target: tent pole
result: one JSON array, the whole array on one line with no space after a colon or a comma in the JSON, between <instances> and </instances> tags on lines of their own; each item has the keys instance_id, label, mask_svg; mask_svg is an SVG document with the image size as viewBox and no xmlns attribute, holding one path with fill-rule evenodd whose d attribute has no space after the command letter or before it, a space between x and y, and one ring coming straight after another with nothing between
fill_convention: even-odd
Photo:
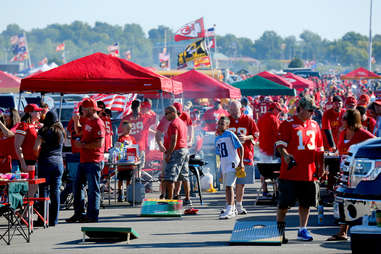
<instances>
[{"instance_id":1,"label":"tent pole","mask_svg":"<svg viewBox=\"0 0 381 254\"><path fill-rule=\"evenodd\" d=\"M18 104L18 109L17 107L18 112L20 112L21 102L22 91L20 89L19 93Z\"/></svg>"},{"instance_id":2,"label":"tent pole","mask_svg":"<svg viewBox=\"0 0 381 254\"><path fill-rule=\"evenodd\" d=\"M59 114L58 119L60 122L61 118L62 110L63 98L64 94L62 93L61 94L60 99L60 103Z\"/></svg>"},{"instance_id":3,"label":"tent pole","mask_svg":"<svg viewBox=\"0 0 381 254\"><path fill-rule=\"evenodd\" d=\"M160 92L160 99L162 107L162 111L164 115L165 110L164 103L163 93L160 89L159 94Z\"/></svg>"}]
</instances>

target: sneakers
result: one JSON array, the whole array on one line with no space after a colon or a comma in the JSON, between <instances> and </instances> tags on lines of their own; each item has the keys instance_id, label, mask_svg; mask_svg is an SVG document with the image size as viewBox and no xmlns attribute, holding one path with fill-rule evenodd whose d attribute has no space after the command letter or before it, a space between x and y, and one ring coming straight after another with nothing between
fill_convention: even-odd
<instances>
[{"instance_id":1,"label":"sneakers","mask_svg":"<svg viewBox=\"0 0 381 254\"><path fill-rule=\"evenodd\" d=\"M308 232L308 230L304 228L305 229L299 229L298 232L297 239L303 241L312 241L313 239L312 235Z\"/></svg>"},{"instance_id":2,"label":"sneakers","mask_svg":"<svg viewBox=\"0 0 381 254\"><path fill-rule=\"evenodd\" d=\"M192 206L192 201L189 199L184 199L183 202L183 206Z\"/></svg>"},{"instance_id":3,"label":"sneakers","mask_svg":"<svg viewBox=\"0 0 381 254\"><path fill-rule=\"evenodd\" d=\"M73 223L77 222L83 217L82 215L78 215L74 214L73 216L65 220L67 223Z\"/></svg>"},{"instance_id":4,"label":"sneakers","mask_svg":"<svg viewBox=\"0 0 381 254\"><path fill-rule=\"evenodd\" d=\"M231 209L227 210L224 212L220 214L219 219L230 219L236 216L236 211L235 213L234 209Z\"/></svg>"},{"instance_id":5,"label":"sneakers","mask_svg":"<svg viewBox=\"0 0 381 254\"><path fill-rule=\"evenodd\" d=\"M237 211L238 215L246 215L247 214L247 210L245 208L241 207L238 207L237 205Z\"/></svg>"}]
</instances>

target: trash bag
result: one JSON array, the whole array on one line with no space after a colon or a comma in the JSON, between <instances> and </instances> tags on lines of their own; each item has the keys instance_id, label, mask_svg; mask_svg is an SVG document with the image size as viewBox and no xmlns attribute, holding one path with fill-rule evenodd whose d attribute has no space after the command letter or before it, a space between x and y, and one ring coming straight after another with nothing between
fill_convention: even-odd
<instances>
[{"instance_id":1,"label":"trash bag","mask_svg":"<svg viewBox=\"0 0 381 254\"><path fill-rule=\"evenodd\" d=\"M213 187L213 175L209 172L205 173L204 174L201 178L200 181L201 188L204 192L205 191L211 188L212 185Z\"/></svg>"}]
</instances>

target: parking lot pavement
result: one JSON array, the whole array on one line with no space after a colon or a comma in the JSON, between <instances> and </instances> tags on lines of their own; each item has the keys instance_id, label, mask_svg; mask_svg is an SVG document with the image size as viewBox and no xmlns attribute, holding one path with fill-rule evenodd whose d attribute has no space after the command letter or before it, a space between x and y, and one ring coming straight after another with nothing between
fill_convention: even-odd
<instances>
[{"instance_id":1,"label":"parking lot pavement","mask_svg":"<svg viewBox=\"0 0 381 254\"><path fill-rule=\"evenodd\" d=\"M324 225L317 225L316 208L312 209L309 224L309 228L314 238L313 242L301 242L296 240L298 225L298 219L297 208L291 209L287 217L287 228L286 234L290 242L281 246L254 246L250 245L238 246L228 245L236 220L275 221L276 208L272 205L262 205L254 206L255 195L254 186L249 185L247 189L244 206L248 211L248 215L244 215L228 220L218 220L218 214L224 203L224 192L220 191L216 193L204 193L205 204L200 206L196 197L192 199L194 208L200 209L198 215L190 215L179 218L161 217L163 218L140 217L140 207L135 207L113 203L109 206L101 210L99 224L67 224L64 220L72 215L73 210L65 210L61 212L59 225L46 229L39 228L31 235L31 243L26 243L21 238L16 236L10 247L0 242L1 253L92 253L102 253L106 254L126 252L131 253L198 253L298 253L351 253L350 242L326 242L325 239L337 232L338 228L333 222L332 215L332 208L325 208ZM131 227L140 234L140 238L133 240L128 245L124 242L88 242L82 243L82 234L80 230L81 226L106 226ZM145 196L149 198L157 198L159 193L152 193Z\"/></svg>"}]
</instances>

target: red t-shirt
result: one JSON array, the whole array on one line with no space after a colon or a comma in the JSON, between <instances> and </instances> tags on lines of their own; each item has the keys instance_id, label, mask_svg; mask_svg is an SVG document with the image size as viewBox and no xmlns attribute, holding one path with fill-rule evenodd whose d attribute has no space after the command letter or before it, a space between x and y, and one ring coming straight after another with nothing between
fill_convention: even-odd
<instances>
[{"instance_id":1,"label":"red t-shirt","mask_svg":"<svg viewBox=\"0 0 381 254\"><path fill-rule=\"evenodd\" d=\"M71 135L71 145L72 153L80 153L80 148L77 147L75 141L76 140L80 140L81 138L81 136L76 133L74 127L74 121L72 117L69 122L67 128ZM86 118L84 117L80 117L79 121L81 126L85 126L84 125L86 121ZM81 130L82 127L78 128Z\"/></svg>"},{"instance_id":2,"label":"red t-shirt","mask_svg":"<svg viewBox=\"0 0 381 254\"><path fill-rule=\"evenodd\" d=\"M278 140L276 143L277 146L285 146L289 154L293 156L296 162L296 166L288 170L288 166L282 158L282 161L280 175L280 179L299 181L312 181L316 180L315 171L316 171L316 167L315 163L323 151L324 153L322 136L320 128L317 122L313 120L309 120L302 122L297 116L293 116L290 120L286 120L280 124Z\"/></svg>"},{"instance_id":3,"label":"red t-shirt","mask_svg":"<svg viewBox=\"0 0 381 254\"><path fill-rule=\"evenodd\" d=\"M185 112L182 112L180 116L178 117L185 122L186 126L192 126L192 120L189 114Z\"/></svg>"},{"instance_id":4,"label":"red t-shirt","mask_svg":"<svg viewBox=\"0 0 381 254\"><path fill-rule=\"evenodd\" d=\"M204 113L204 114L202 118L203 121L209 121L209 122L205 124L205 126L204 130L207 131L216 131L218 119L222 116L229 116L229 113L225 110L222 108L217 109L213 108L208 110Z\"/></svg>"},{"instance_id":5,"label":"red t-shirt","mask_svg":"<svg viewBox=\"0 0 381 254\"><path fill-rule=\"evenodd\" d=\"M132 144L136 144L136 141L134 137L130 135L122 135L124 136L120 136L118 139L118 142L124 143L126 141L128 145Z\"/></svg>"},{"instance_id":6,"label":"red t-shirt","mask_svg":"<svg viewBox=\"0 0 381 254\"><path fill-rule=\"evenodd\" d=\"M280 121L278 117L271 112L267 112L258 120L259 138L259 148L265 153L270 156L274 154L275 143L277 140L277 135L280 123Z\"/></svg>"},{"instance_id":7,"label":"red t-shirt","mask_svg":"<svg viewBox=\"0 0 381 254\"><path fill-rule=\"evenodd\" d=\"M105 138L105 127L104 122L99 118L95 118L97 119L88 119L82 127L82 135L81 142L85 143L89 143L93 142L97 139L101 138ZM96 149L88 149L82 148L80 152L80 161L81 163L88 162L99 162L103 161L104 157L104 146L101 147Z\"/></svg>"},{"instance_id":8,"label":"red t-shirt","mask_svg":"<svg viewBox=\"0 0 381 254\"><path fill-rule=\"evenodd\" d=\"M102 116L101 118L103 121L105 125L105 152L107 152L112 146L112 134L113 136L112 123L110 117L106 116Z\"/></svg>"},{"instance_id":9,"label":"red t-shirt","mask_svg":"<svg viewBox=\"0 0 381 254\"><path fill-rule=\"evenodd\" d=\"M368 118L364 121L362 121L362 125L364 129L370 131L368 132L373 133L376 126L376 121L375 119L371 117L366 117Z\"/></svg>"},{"instance_id":10,"label":"red t-shirt","mask_svg":"<svg viewBox=\"0 0 381 254\"><path fill-rule=\"evenodd\" d=\"M366 130L362 128L361 128L357 130L352 138L352 139L347 142L345 142L345 134L346 130L344 130L340 133L338 145L338 149L340 154L346 154L348 151L350 146L354 144L357 144L368 139L376 137L373 134Z\"/></svg>"},{"instance_id":11,"label":"red t-shirt","mask_svg":"<svg viewBox=\"0 0 381 254\"><path fill-rule=\"evenodd\" d=\"M29 124L24 122L20 122L22 123L19 123L16 129L16 135L18 134L24 136L24 140L22 146L22 150L24 157L25 160L37 160L37 158L34 154L33 149L35 142L37 138L38 124Z\"/></svg>"},{"instance_id":12,"label":"red t-shirt","mask_svg":"<svg viewBox=\"0 0 381 254\"><path fill-rule=\"evenodd\" d=\"M171 136L175 134L177 134L177 140L174 151L175 150L183 148L187 148L187 127L184 121L177 117L169 124L168 129L164 138L164 147L169 150L170 144Z\"/></svg>"},{"instance_id":13,"label":"red t-shirt","mask_svg":"<svg viewBox=\"0 0 381 254\"><path fill-rule=\"evenodd\" d=\"M339 112L337 112L332 108L324 112L322 119L322 129L325 130L331 130L335 143L337 146L339 135L339 130L342 124L342 119L345 112L345 109L343 109ZM324 146L325 148L329 148L328 143L326 143L326 138L324 141Z\"/></svg>"},{"instance_id":14,"label":"red t-shirt","mask_svg":"<svg viewBox=\"0 0 381 254\"><path fill-rule=\"evenodd\" d=\"M239 134L247 136L247 135L251 135L256 139L259 130L256 124L252 118L246 115L242 114L240 118L239 119L235 119L231 116L229 116L230 120L229 130L233 132L238 136ZM254 146L252 142L253 141L248 140L243 144L244 150L244 164L247 165L252 165L253 163L254 151Z\"/></svg>"},{"instance_id":15,"label":"red t-shirt","mask_svg":"<svg viewBox=\"0 0 381 254\"><path fill-rule=\"evenodd\" d=\"M2 156L6 156L11 155L11 158L17 160L18 160L18 158L16 154L14 142L15 142L15 140L14 136L6 138L7 137L1 137L0 140L0 155ZM17 124L9 130L13 132L14 133L16 133L16 131L18 124Z\"/></svg>"},{"instance_id":16,"label":"red t-shirt","mask_svg":"<svg viewBox=\"0 0 381 254\"><path fill-rule=\"evenodd\" d=\"M145 151L148 143L148 139L149 127L153 124L155 123L155 119L151 116L146 114L141 113L140 112L136 118L132 113L123 118L124 119L121 121L121 125L125 119L126 120L130 122L132 126L130 134L134 137L139 147L140 152L141 151ZM119 129L122 128L120 124Z\"/></svg>"}]
</instances>

